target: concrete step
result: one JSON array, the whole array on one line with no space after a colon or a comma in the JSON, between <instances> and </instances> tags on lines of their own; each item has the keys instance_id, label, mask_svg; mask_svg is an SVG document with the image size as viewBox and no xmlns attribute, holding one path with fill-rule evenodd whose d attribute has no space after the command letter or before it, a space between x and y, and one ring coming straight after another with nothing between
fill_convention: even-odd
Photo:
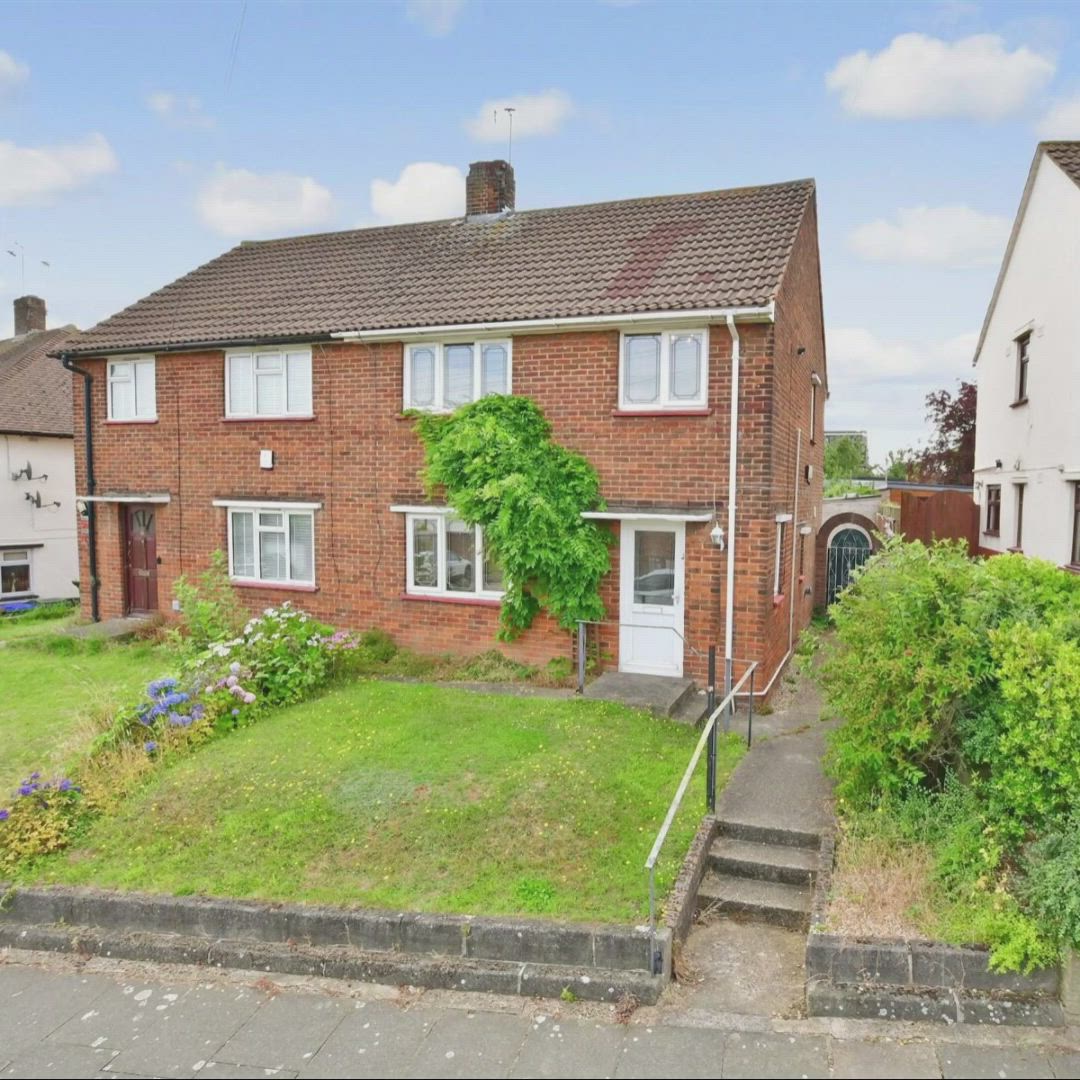
<instances>
[{"instance_id":1,"label":"concrete step","mask_svg":"<svg viewBox=\"0 0 1080 1080\"><path fill-rule=\"evenodd\" d=\"M720 823L720 833L724 836L751 843L818 850L820 844L820 836L818 832L768 826L724 818Z\"/></svg>"},{"instance_id":2,"label":"concrete step","mask_svg":"<svg viewBox=\"0 0 1080 1080\"><path fill-rule=\"evenodd\" d=\"M697 693L694 681L688 678L651 675L608 670L586 685L583 696L588 699L610 701L651 711L656 715L669 717L675 714L686 700Z\"/></svg>"},{"instance_id":3,"label":"concrete step","mask_svg":"<svg viewBox=\"0 0 1080 1080\"><path fill-rule=\"evenodd\" d=\"M809 848L751 842L721 835L713 844L709 853L709 863L712 869L723 875L795 885L811 885L819 866L818 852Z\"/></svg>"},{"instance_id":4,"label":"concrete step","mask_svg":"<svg viewBox=\"0 0 1080 1080\"><path fill-rule=\"evenodd\" d=\"M663 975L653 976L644 971L614 970L585 966L519 962L412 954L393 951L367 951L346 946L316 947L294 943L217 939L171 933L152 933L58 925L11 924L0 922L0 948L41 950L168 964L179 964L444 989L551 998L568 997L613 1003L630 994L642 1003L655 1003L668 981Z\"/></svg>"},{"instance_id":5,"label":"concrete step","mask_svg":"<svg viewBox=\"0 0 1080 1080\"><path fill-rule=\"evenodd\" d=\"M697 902L698 911L734 915L791 929L803 931L808 930L811 898L811 887L768 881L762 881L713 872L706 874L698 891Z\"/></svg>"}]
</instances>

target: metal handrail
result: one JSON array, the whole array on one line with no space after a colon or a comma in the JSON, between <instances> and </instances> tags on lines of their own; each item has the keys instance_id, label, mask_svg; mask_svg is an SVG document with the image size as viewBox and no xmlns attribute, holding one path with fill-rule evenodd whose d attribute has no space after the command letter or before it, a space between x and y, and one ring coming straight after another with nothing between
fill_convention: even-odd
<instances>
[{"instance_id":1,"label":"metal handrail","mask_svg":"<svg viewBox=\"0 0 1080 1080\"><path fill-rule=\"evenodd\" d=\"M649 918L650 952L655 974L658 960L655 947L656 925L656 906L655 867L659 856L706 745L710 747L710 759L715 770L715 731L717 721L733 703L736 695L746 682L750 682L750 717L748 731L752 730L753 688L754 673L759 665L754 661L729 692L716 706L705 723L700 737L655 840L645 865L649 878ZM708 811L715 812L715 787L707 793Z\"/></svg>"}]
</instances>

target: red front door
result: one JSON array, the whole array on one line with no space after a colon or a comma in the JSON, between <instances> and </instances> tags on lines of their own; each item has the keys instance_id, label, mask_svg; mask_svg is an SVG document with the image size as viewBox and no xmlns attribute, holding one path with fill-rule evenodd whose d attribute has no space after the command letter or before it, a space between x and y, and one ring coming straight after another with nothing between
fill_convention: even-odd
<instances>
[{"instance_id":1,"label":"red front door","mask_svg":"<svg viewBox=\"0 0 1080 1080\"><path fill-rule=\"evenodd\" d=\"M155 528L156 507L150 505L129 505L125 508L126 518L127 613L141 613L156 612L158 607L157 588L157 566Z\"/></svg>"}]
</instances>

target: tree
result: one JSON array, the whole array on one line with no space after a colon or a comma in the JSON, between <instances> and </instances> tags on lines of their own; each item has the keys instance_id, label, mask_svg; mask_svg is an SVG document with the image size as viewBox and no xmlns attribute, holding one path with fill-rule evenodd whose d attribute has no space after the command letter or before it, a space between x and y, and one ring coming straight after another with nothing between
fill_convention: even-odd
<instances>
[{"instance_id":1,"label":"tree","mask_svg":"<svg viewBox=\"0 0 1080 1080\"><path fill-rule=\"evenodd\" d=\"M846 436L827 442L824 455L824 470L826 479L847 479L870 475L871 469L867 460L866 446L862 440Z\"/></svg>"},{"instance_id":2,"label":"tree","mask_svg":"<svg viewBox=\"0 0 1080 1080\"><path fill-rule=\"evenodd\" d=\"M907 480L913 465L904 451L889 451L886 459L885 474L888 480Z\"/></svg>"},{"instance_id":3,"label":"tree","mask_svg":"<svg viewBox=\"0 0 1080 1080\"><path fill-rule=\"evenodd\" d=\"M942 390L930 393L926 398L926 419L933 427L933 434L926 448L907 452L910 478L925 482L970 485L973 481L977 390L975 384L961 381L955 394Z\"/></svg>"}]
</instances>

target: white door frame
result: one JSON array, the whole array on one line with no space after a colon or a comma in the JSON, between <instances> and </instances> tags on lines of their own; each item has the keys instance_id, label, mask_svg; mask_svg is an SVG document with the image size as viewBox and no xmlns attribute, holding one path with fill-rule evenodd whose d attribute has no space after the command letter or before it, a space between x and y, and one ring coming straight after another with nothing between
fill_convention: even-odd
<instances>
[{"instance_id":1,"label":"white door frame","mask_svg":"<svg viewBox=\"0 0 1080 1080\"><path fill-rule=\"evenodd\" d=\"M671 676L682 676L684 660L685 584L685 522L642 517L622 519L620 535L620 632L619 671ZM674 533L675 539L673 605L634 604L635 535L638 530Z\"/></svg>"}]
</instances>

